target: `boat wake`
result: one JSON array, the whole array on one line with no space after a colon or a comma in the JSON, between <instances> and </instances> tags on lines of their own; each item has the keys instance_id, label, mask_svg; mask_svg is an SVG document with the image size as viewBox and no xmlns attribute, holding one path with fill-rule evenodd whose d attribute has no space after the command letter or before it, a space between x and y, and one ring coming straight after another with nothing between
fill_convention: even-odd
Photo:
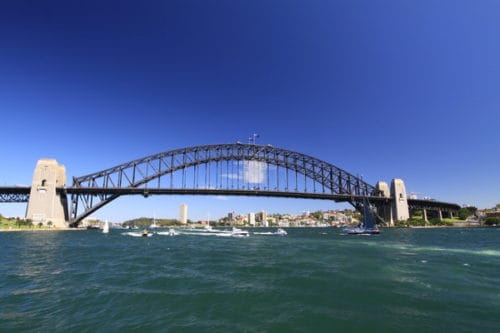
<instances>
[{"instance_id":1,"label":"boat wake","mask_svg":"<svg viewBox=\"0 0 500 333\"><path fill-rule=\"evenodd\" d=\"M164 236L190 235L197 236L207 236L224 237L245 238L251 235L249 231L234 227L231 229L193 228L178 230L171 228L167 231L162 231L150 232L146 230L142 232L125 232L121 235L136 237L150 237L154 235L154 234ZM282 228L278 228L275 232L253 232L252 235L273 236L285 236L289 233Z\"/></svg>"},{"instance_id":2,"label":"boat wake","mask_svg":"<svg viewBox=\"0 0 500 333\"><path fill-rule=\"evenodd\" d=\"M170 228L168 231L164 231L156 232L156 234L160 235L171 236L175 236L180 234L176 231L174 229Z\"/></svg>"},{"instance_id":3,"label":"boat wake","mask_svg":"<svg viewBox=\"0 0 500 333\"><path fill-rule=\"evenodd\" d=\"M276 232L254 232L253 234L257 235L261 235L278 236L286 236L288 234L284 229L280 228L278 228Z\"/></svg>"},{"instance_id":4,"label":"boat wake","mask_svg":"<svg viewBox=\"0 0 500 333\"><path fill-rule=\"evenodd\" d=\"M153 236L153 233L148 233L146 234L142 232L124 232L126 233L122 233L122 235L136 237L149 237Z\"/></svg>"}]
</instances>

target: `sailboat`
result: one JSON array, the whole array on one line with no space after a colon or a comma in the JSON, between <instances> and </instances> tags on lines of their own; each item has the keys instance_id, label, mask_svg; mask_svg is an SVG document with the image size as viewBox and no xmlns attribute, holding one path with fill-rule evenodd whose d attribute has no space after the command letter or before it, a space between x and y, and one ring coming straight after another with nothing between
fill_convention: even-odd
<instances>
[{"instance_id":1,"label":"sailboat","mask_svg":"<svg viewBox=\"0 0 500 333\"><path fill-rule=\"evenodd\" d=\"M156 219L154 216L153 221L153 223L151 224L149 228L152 229L160 228L158 227L160 226L156 223Z\"/></svg>"},{"instance_id":2,"label":"sailboat","mask_svg":"<svg viewBox=\"0 0 500 333\"><path fill-rule=\"evenodd\" d=\"M363 206L364 206L363 217L363 221L359 226L355 227L348 227L343 230L348 234L368 235L373 234L379 234L380 232L375 222L375 219L369 203L367 199L365 198Z\"/></svg>"},{"instance_id":3,"label":"sailboat","mask_svg":"<svg viewBox=\"0 0 500 333\"><path fill-rule=\"evenodd\" d=\"M103 233L109 233L109 224L107 220L106 220L103 227L102 232Z\"/></svg>"}]
</instances>

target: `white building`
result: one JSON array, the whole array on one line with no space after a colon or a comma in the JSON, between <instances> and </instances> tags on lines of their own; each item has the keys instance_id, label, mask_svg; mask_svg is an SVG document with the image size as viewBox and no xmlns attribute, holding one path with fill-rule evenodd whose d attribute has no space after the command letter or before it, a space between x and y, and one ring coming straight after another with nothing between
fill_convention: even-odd
<instances>
[{"instance_id":1,"label":"white building","mask_svg":"<svg viewBox=\"0 0 500 333\"><path fill-rule=\"evenodd\" d=\"M255 213L249 213L248 216L248 221L249 225L254 226L255 226Z\"/></svg>"},{"instance_id":2,"label":"white building","mask_svg":"<svg viewBox=\"0 0 500 333\"><path fill-rule=\"evenodd\" d=\"M187 224L188 214L188 206L185 204L181 204L180 206L179 219L182 224Z\"/></svg>"}]
</instances>

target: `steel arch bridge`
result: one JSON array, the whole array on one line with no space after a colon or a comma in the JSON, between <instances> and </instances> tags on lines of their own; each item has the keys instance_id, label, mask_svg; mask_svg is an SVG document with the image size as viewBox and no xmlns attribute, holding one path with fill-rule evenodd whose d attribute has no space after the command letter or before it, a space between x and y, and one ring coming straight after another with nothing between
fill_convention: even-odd
<instances>
[{"instance_id":1,"label":"steel arch bridge","mask_svg":"<svg viewBox=\"0 0 500 333\"><path fill-rule=\"evenodd\" d=\"M146 196L153 194L210 194L267 196L324 199L349 202L357 209L362 209L363 198L368 197L375 201L387 203L390 199L381 195L376 188L350 173L334 165L310 156L289 150L274 147L270 145L261 145L236 143L226 144L204 145L171 150L131 161L111 168L80 177L74 177L72 186L65 189L71 196L70 212L72 225L76 225L84 218L122 195L139 194Z\"/></svg>"}]
</instances>

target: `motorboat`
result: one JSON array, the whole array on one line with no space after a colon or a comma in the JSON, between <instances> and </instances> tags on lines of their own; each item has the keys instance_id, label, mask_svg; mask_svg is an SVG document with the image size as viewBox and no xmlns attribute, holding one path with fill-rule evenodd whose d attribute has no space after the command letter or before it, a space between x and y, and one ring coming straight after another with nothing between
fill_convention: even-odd
<instances>
[{"instance_id":1,"label":"motorboat","mask_svg":"<svg viewBox=\"0 0 500 333\"><path fill-rule=\"evenodd\" d=\"M248 237L250 235L248 231L244 230L235 227L234 226L230 232L230 233L232 237Z\"/></svg>"},{"instance_id":2,"label":"motorboat","mask_svg":"<svg viewBox=\"0 0 500 333\"><path fill-rule=\"evenodd\" d=\"M168 228L170 229L167 231L157 232L158 235L162 235L173 236L180 234L172 228Z\"/></svg>"},{"instance_id":3,"label":"motorboat","mask_svg":"<svg viewBox=\"0 0 500 333\"><path fill-rule=\"evenodd\" d=\"M262 235L279 236L286 236L288 234L285 229L279 228L274 232L254 232L255 235Z\"/></svg>"},{"instance_id":4,"label":"motorboat","mask_svg":"<svg viewBox=\"0 0 500 333\"><path fill-rule=\"evenodd\" d=\"M153 236L153 233L149 233L146 229L145 232L126 232L121 234L123 235L135 237L149 237Z\"/></svg>"},{"instance_id":5,"label":"motorboat","mask_svg":"<svg viewBox=\"0 0 500 333\"><path fill-rule=\"evenodd\" d=\"M275 234L279 236L286 236L288 234L287 231L281 228L278 228Z\"/></svg>"},{"instance_id":6,"label":"motorboat","mask_svg":"<svg viewBox=\"0 0 500 333\"><path fill-rule=\"evenodd\" d=\"M247 231L234 227L230 230L222 230L215 234L216 236L223 237L235 237L239 238L248 237L250 236L250 233Z\"/></svg>"}]
</instances>

